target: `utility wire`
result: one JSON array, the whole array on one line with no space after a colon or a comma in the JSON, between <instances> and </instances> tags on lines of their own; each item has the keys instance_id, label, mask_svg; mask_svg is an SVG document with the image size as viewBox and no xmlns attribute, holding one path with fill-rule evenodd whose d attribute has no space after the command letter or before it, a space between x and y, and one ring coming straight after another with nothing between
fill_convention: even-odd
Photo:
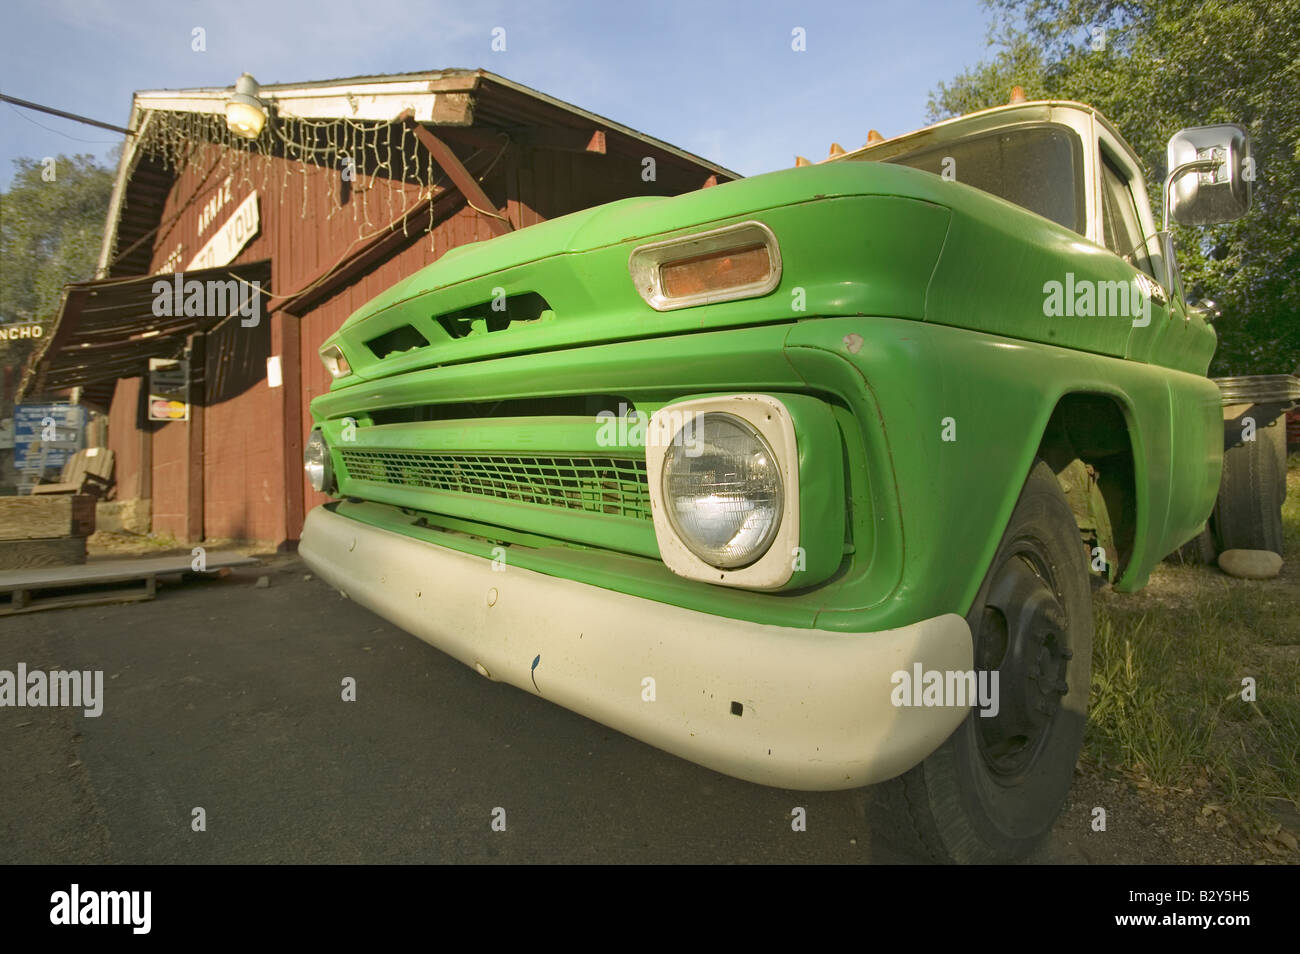
<instances>
[{"instance_id":1,"label":"utility wire","mask_svg":"<svg viewBox=\"0 0 1300 954\"><path fill-rule=\"evenodd\" d=\"M28 101L0 93L0 100L14 105L38 111L127 135L135 135L134 131L126 128L106 123L61 110Z\"/></svg>"}]
</instances>

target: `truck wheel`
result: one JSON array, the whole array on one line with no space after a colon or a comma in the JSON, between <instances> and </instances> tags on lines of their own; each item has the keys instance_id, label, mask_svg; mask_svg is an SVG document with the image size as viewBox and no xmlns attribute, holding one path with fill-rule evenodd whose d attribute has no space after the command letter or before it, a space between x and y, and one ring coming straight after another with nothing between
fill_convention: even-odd
<instances>
[{"instance_id":1,"label":"truck wheel","mask_svg":"<svg viewBox=\"0 0 1300 954\"><path fill-rule=\"evenodd\" d=\"M1025 856L1051 830L1068 792L1084 734L1089 690L1093 625L1090 582L1078 527L1054 473L1043 461L1034 463L988 573L967 618L974 639L975 669L998 672L998 712L987 718L974 708L956 732L926 760L890 784L901 797L916 839L936 859L961 863L1001 863Z\"/></svg>"},{"instance_id":2,"label":"truck wheel","mask_svg":"<svg viewBox=\"0 0 1300 954\"><path fill-rule=\"evenodd\" d=\"M1213 533L1207 523L1198 535L1187 542L1167 557L1166 561L1177 564L1190 565L1215 566L1218 554Z\"/></svg>"},{"instance_id":3,"label":"truck wheel","mask_svg":"<svg viewBox=\"0 0 1300 954\"><path fill-rule=\"evenodd\" d=\"M1281 508L1286 492L1285 421L1280 417L1270 425L1258 428L1254 441L1237 441L1225 449L1221 482L1213 517L1219 551L1233 549L1264 550L1282 554L1282 529ZM1227 424L1230 434L1237 425Z\"/></svg>"}]
</instances>

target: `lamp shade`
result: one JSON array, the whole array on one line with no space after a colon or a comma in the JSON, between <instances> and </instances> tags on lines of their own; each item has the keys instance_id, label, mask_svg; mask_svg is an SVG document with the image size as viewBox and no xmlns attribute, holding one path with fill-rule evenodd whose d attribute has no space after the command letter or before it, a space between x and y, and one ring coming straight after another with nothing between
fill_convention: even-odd
<instances>
[{"instance_id":1,"label":"lamp shade","mask_svg":"<svg viewBox=\"0 0 1300 954\"><path fill-rule=\"evenodd\" d=\"M255 79L247 72L240 76L235 85L235 92L225 105L225 112L228 127L234 134L247 139L255 139L260 135L267 118L266 108L258 96L260 88Z\"/></svg>"}]
</instances>

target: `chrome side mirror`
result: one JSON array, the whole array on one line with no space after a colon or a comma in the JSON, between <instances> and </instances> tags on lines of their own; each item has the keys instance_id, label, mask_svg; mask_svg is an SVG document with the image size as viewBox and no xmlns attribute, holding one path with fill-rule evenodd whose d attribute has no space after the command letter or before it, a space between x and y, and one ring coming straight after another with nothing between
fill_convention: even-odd
<instances>
[{"instance_id":1,"label":"chrome side mirror","mask_svg":"<svg viewBox=\"0 0 1300 954\"><path fill-rule=\"evenodd\" d=\"M1167 229L1170 218L1181 224L1193 226L1221 224L1244 215L1250 209L1255 172L1248 134L1243 127L1231 123L1182 129L1169 140L1167 150L1169 173L1165 181L1164 202L1164 225Z\"/></svg>"},{"instance_id":2,"label":"chrome side mirror","mask_svg":"<svg viewBox=\"0 0 1300 954\"><path fill-rule=\"evenodd\" d=\"M1206 323L1218 322L1222 317L1222 312L1217 303L1210 299L1198 299L1192 298L1186 302L1189 313L1199 314Z\"/></svg>"}]
</instances>

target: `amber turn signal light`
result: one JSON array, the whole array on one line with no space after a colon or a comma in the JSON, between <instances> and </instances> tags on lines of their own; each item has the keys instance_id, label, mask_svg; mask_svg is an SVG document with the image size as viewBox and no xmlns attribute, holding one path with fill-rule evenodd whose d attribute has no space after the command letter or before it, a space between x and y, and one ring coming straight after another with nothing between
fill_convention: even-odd
<instances>
[{"instance_id":1,"label":"amber turn signal light","mask_svg":"<svg viewBox=\"0 0 1300 954\"><path fill-rule=\"evenodd\" d=\"M756 220L688 236L640 246L630 254L629 269L638 291L646 302L659 311L765 295L778 285L781 272L780 252L775 236L767 226Z\"/></svg>"},{"instance_id":2,"label":"amber turn signal light","mask_svg":"<svg viewBox=\"0 0 1300 954\"><path fill-rule=\"evenodd\" d=\"M769 276L770 264L766 246L762 244L754 244L741 248L718 251L661 264L661 276L664 293L671 298L683 298L762 282Z\"/></svg>"},{"instance_id":3,"label":"amber turn signal light","mask_svg":"<svg viewBox=\"0 0 1300 954\"><path fill-rule=\"evenodd\" d=\"M352 373L349 364L340 348L336 345L328 345L319 352L322 362L333 378L340 378Z\"/></svg>"}]
</instances>

